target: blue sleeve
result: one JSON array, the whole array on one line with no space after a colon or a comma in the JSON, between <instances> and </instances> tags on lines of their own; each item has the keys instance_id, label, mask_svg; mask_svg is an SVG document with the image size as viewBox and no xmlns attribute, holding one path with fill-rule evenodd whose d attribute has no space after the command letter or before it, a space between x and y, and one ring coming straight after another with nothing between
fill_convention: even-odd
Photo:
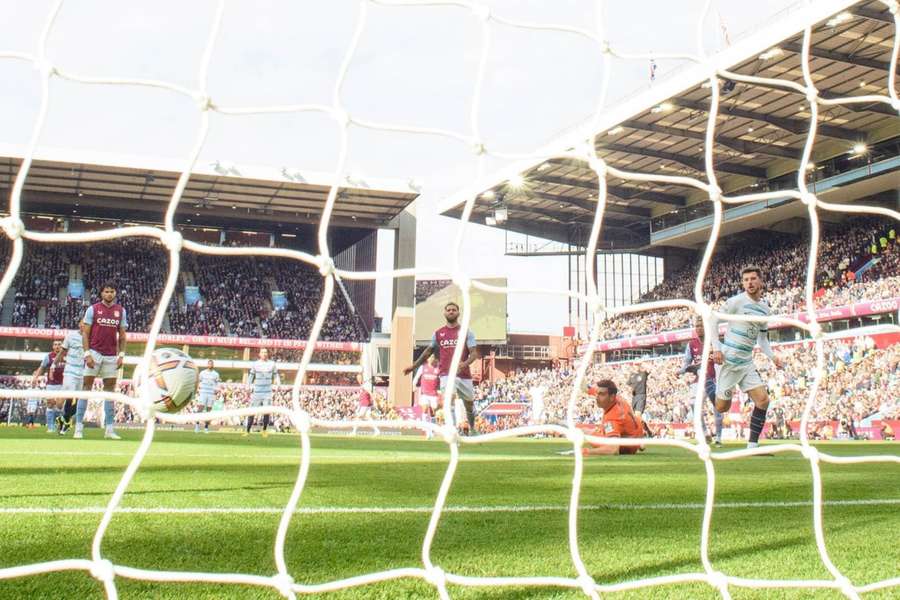
<instances>
[{"instance_id":1,"label":"blue sleeve","mask_svg":"<svg viewBox=\"0 0 900 600\"><path fill-rule=\"evenodd\" d=\"M122 311L121 323L121 327L122 327L126 329L128 328L128 324L126 315L126 311L123 306Z\"/></svg>"},{"instance_id":2,"label":"blue sleeve","mask_svg":"<svg viewBox=\"0 0 900 600\"><path fill-rule=\"evenodd\" d=\"M49 355L49 354L45 355L40 364L40 367L44 369L49 368L50 364Z\"/></svg>"},{"instance_id":3,"label":"blue sleeve","mask_svg":"<svg viewBox=\"0 0 900 600\"><path fill-rule=\"evenodd\" d=\"M470 329L467 333L466 341L466 345L469 349L474 348L478 345L477 344L474 332Z\"/></svg>"},{"instance_id":4,"label":"blue sleeve","mask_svg":"<svg viewBox=\"0 0 900 600\"><path fill-rule=\"evenodd\" d=\"M436 332L435 332L432 337L431 341L430 346L434 354L439 354L440 350L440 348L437 341Z\"/></svg>"},{"instance_id":5,"label":"blue sleeve","mask_svg":"<svg viewBox=\"0 0 900 600\"><path fill-rule=\"evenodd\" d=\"M90 306L86 311L83 320L85 324L89 325L93 325L93 317L94 315L93 306Z\"/></svg>"}]
</instances>

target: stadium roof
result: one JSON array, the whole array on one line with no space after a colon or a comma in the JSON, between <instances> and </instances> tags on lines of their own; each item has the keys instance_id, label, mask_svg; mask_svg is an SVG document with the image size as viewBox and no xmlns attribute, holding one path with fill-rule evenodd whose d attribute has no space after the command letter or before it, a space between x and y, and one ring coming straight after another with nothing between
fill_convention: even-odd
<instances>
[{"instance_id":1,"label":"stadium roof","mask_svg":"<svg viewBox=\"0 0 900 600\"><path fill-rule=\"evenodd\" d=\"M597 152L612 166L631 171L681 175L704 179L703 149L710 96L707 66L692 65L653 85L639 95L613 107L601 118L599 130L587 131L584 127L552 142L539 153L549 159L520 162L451 197L441 207L442 214L459 218L464 201L473 195L478 196L471 220L483 224L500 204L508 209L508 220L497 227L575 245L585 245L596 205L597 179L585 162L555 157L597 133ZM715 164L720 185L726 193L764 191L772 180L797 170L808 129L809 107L803 95L788 89L720 79L720 118L717 124ZM887 94L888 74L895 31L893 15L878 1L859 2L840 12L849 2L818 2L797 10L819 24L813 28L810 67L822 97ZM609 177L607 206L600 248L642 249L650 246L651 218L705 200L706 196L691 188L657 183L641 183ZM714 58L716 67L741 74L802 82L801 57L802 35L784 18L754 35L733 44ZM884 102L821 107L813 160L817 162L846 154L857 144L871 144L900 136L900 117ZM884 177L883 186L898 188L896 176ZM525 183L519 187L509 183L519 176Z\"/></svg>"},{"instance_id":2,"label":"stadium roof","mask_svg":"<svg viewBox=\"0 0 900 600\"><path fill-rule=\"evenodd\" d=\"M73 202L85 207L104 208L135 217L135 213L153 214L160 221L183 167L183 161L61 149L40 149L27 177L23 197L23 209L31 211L52 211L61 208L63 214L71 213ZM196 165L179 206L179 214L202 217L195 220L217 225L259 223L317 224L319 220L333 179L333 175L304 170L228 164L216 162ZM348 177L341 185L332 220L335 225L359 228L373 228L385 225L420 194L412 181ZM24 148L0 145L0 192L8 194L22 160Z\"/></svg>"}]
</instances>

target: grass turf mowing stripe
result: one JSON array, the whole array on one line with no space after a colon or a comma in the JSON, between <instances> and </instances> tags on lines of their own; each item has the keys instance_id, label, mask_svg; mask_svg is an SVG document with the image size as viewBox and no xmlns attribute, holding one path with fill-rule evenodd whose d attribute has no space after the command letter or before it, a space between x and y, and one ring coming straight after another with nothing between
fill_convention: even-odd
<instances>
[{"instance_id":1,"label":"grass turf mowing stripe","mask_svg":"<svg viewBox=\"0 0 900 600\"><path fill-rule=\"evenodd\" d=\"M284 507L207 507L203 508L181 507L119 507L116 513L155 514L279 514L284 511ZM413 507L339 507L297 508L294 512L298 514L350 514L429 513L434 510L431 506ZM442 510L448 513L491 513L516 512L567 511L569 506L537 505L519 506L449 506ZM582 505L579 510L703 510L704 503L660 503L656 504L602 504ZM0 508L0 514L103 514L106 507L51 508L47 507L19 507L15 508ZM811 501L775 501L771 502L723 502L714 504L716 509L737 508L779 508L813 506ZM900 504L900 498L894 499L865 499L825 501L824 506L880 506Z\"/></svg>"}]
</instances>

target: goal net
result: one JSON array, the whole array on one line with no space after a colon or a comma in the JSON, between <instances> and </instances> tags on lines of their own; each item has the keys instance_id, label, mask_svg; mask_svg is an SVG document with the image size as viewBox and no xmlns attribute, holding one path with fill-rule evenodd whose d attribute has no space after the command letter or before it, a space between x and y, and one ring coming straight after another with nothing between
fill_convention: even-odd
<instances>
[{"instance_id":1,"label":"goal net","mask_svg":"<svg viewBox=\"0 0 900 600\"><path fill-rule=\"evenodd\" d=\"M36 69L42 95L29 144L9 198L8 213L0 225L12 243L11 259L0 283L0 298L6 294L22 262L25 241L51 243L87 243L136 236L158 240L168 251L168 276L150 330L139 370L147 368L175 288L183 250L215 256L274 257L298 261L317 268L323 280L321 300L288 405L188 414L155 413L149 404L149 387L137 388L135 397L115 393L2 390L0 396L9 399L78 397L129 404L145 422L143 438L107 505L93 539L90 559L76 558L1 568L0 580L68 570L86 571L103 584L108 598L117 598L117 578L162 582L202 582L262 586L288 597L343 589L401 578L420 578L433 586L441 598L450 598L449 585L478 587L537 586L576 589L595 599L602 593L701 581L728 599L733 588L831 588L853 599L866 592L900 586L900 576L862 585L848 579L829 557L824 531L821 463L900 462L897 456L837 457L811 446L806 427L825 373L824 336L815 314L814 294L820 211L874 213L900 220L900 212L883 208L829 203L808 188L806 175L823 107L874 102L900 114L896 77L900 39L897 34L898 6L896 0L882 1L894 21L894 35L886 95L835 96L821 94L810 66L810 44L814 30L855 3L845 0L823 0L803 4L783 13L776 24L758 33L753 43L737 43L721 53L709 49L707 23L714 19L714 2L707 0L696 23L694 52L679 54L621 52L607 41L610 24L604 17L604 2L598 1L595 22L580 27L511 20L485 3L472 0L361 0L356 8L355 27L334 84L330 104L226 106L210 95L207 82L227 2L217 2L193 87L171 82L70 73L52 62L46 49L61 11L79 8L58 0L47 17L34 54L0 49L0 60L29 62ZM300 388L340 278L349 281L416 277L420 275L450 277L461 290L462 331L469 329L472 288L512 294L573 294L564 290L499 288L471 279L460 256L480 183L485 182L491 156L502 160L564 158L585 162L597 176L596 207L586 251L587 261L596 254L608 203L607 178L683 185L705 193L713 210L712 226L695 284L694 297L613 308L602 305L594 274L588 269L588 290L576 298L586 303L594 317L587 351L579 362L565 425L535 425L474 437L460 437L451 416L445 426L418 421L391 422L390 426L431 431L446 442L450 460L433 506L421 551L421 564L315 584L298 584L285 558L286 534L305 487L310 466L311 428L350 429L352 422L328 422L310 417L301 404ZM790 319L789 324L807 332L814 343L815 360L798 443L766 447L765 453L800 453L810 464L813 486L813 525L819 556L832 578L817 580L746 579L720 572L710 558L710 527L715 504L716 462L744 459L761 451L747 450L713 453L701 435L694 443L670 439L615 439L590 436L577 427L576 409L605 317L662 309L687 308L701 317L708 332L713 320L770 323L776 318L715 315L701 290L721 230L724 206L786 197L805 206L809 219L810 247L806 276L806 320ZM112 563L103 552L107 529L153 441L157 423L183 423L259 415L271 412L289 420L299 434L300 467L273 544L276 572L270 575L152 570ZM135 226L80 233L42 232L26 229L22 219L22 192L48 119L52 82L60 79L83 85L150 88L186 97L196 104L196 136L170 200L162 228ZM338 129L339 155L318 230L317 254L269 247L220 247L184 240L175 227L175 212L209 134L212 113L234 116L314 112L329 117ZM575 576L477 577L447 571L433 561L431 550L459 461L460 447L539 433L561 436L572 444L574 469L568 515L568 544ZM349 132L355 128L405 134L415 141L432 135L460 142L477 157L477 176L462 210L462 224L452 248L456 259L450 272L420 267L379 272L360 272L337 269L327 243L332 210L348 174ZM615 583L596 581L586 567L579 549L578 512L583 467L582 448L587 444L674 446L695 455L705 465L707 485L700 540L702 571ZM455 10L478 25L479 56L469 108L470 126L463 131L367 121L349 112L342 93L375 4L399 10ZM484 133L479 114L486 86L493 78L488 60L500 28L577 36L587 42L603 68L602 86L594 100L595 112L586 123L551 146L517 154L499 151ZM703 155L704 177L628 171L611 166L596 152L595 137L609 124L610 115L626 116L642 108L629 100L610 108L605 101L615 78L611 76L613 61L680 61L689 66L659 85L659 93L674 92L707 79L710 93ZM729 196L719 187L714 152L720 101L719 78L742 82L756 82L802 94L809 106L808 134L793 189ZM802 31L803 82L733 73L727 68L762 44L774 45ZM703 391L698 385L693 409L695 431L702 431ZM451 415L453 375L443 397L444 415ZM463 349L458 345L449 372L456 373ZM711 340L704 338L702 364L710 357Z\"/></svg>"}]
</instances>

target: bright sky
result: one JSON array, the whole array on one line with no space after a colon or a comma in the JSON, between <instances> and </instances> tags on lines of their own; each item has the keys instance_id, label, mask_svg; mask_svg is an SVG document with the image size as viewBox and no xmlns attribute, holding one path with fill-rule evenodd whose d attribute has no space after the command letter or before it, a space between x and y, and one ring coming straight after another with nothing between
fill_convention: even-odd
<instances>
[{"instance_id":1,"label":"bright sky","mask_svg":"<svg viewBox=\"0 0 900 600\"><path fill-rule=\"evenodd\" d=\"M346 109L360 119L469 132L469 114L480 46L479 22L466 10L452 7L386 7L370 5L364 33L340 95ZM359 1L344 0L309 3L262 1L227 3L209 74L209 94L220 107L330 102L333 86L359 13ZM477 117L489 147L528 153L589 116L595 109L602 74L595 46L581 37L555 32L532 32L495 25L487 79ZM216 7L210 0L132 3L109 0L66 1L48 42L50 59L64 69L85 76L112 76L159 79L195 88L201 55ZM187 97L151 88L91 86L53 79L49 116L41 145L160 157L186 157L193 143L199 114ZM418 264L447 268L453 263L447 252L460 224L436 214L439 202L472 180L476 160L468 148L454 139L352 128L350 135L349 169L355 175L420 179L425 184L418 206ZM599 4L604 6L609 44L623 52L691 52L702 0L656 1L500 0L488 3L496 14L512 20L594 27ZM211 130L201 160L331 171L336 167L338 130L331 119L319 114L228 117L213 114ZM566 259L504 257L504 233L482 225L468 227L462 256L471 276L506 276L513 287L535 284L566 290ZM26 144L37 110L39 94L37 73L29 63L0 59L0 143ZM0 49L34 52L51 4L50 0L1 0ZM788 0L718 1L705 30L711 48L723 44L720 20L732 38L758 27L792 2ZM558 333L567 320L567 301L561 297L510 297L510 331ZM649 64L641 61L615 61L608 105L649 84ZM390 285L379 286L377 311L389 321ZM659 60L658 78L678 65Z\"/></svg>"}]
</instances>

